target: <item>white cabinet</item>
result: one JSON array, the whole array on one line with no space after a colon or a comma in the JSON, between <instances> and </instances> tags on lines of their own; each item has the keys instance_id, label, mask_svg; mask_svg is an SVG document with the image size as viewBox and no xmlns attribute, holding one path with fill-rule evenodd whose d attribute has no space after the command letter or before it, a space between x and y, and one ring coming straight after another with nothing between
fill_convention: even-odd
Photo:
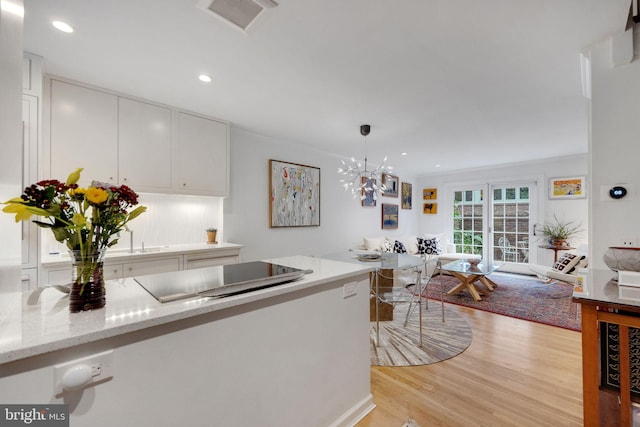
<instances>
[{"instance_id":1,"label":"white cabinet","mask_svg":"<svg viewBox=\"0 0 640 427\"><path fill-rule=\"evenodd\" d=\"M119 102L118 138L119 158L119 182L131 187L136 191L167 191L171 189L171 123L172 113L170 109L120 97Z\"/></svg>"},{"instance_id":2,"label":"white cabinet","mask_svg":"<svg viewBox=\"0 0 640 427\"><path fill-rule=\"evenodd\" d=\"M214 196L225 197L229 196L229 126L226 122L204 117L148 102L137 100L52 77L49 81L49 143L45 152L45 176L62 180L78 167L84 168L79 185L86 186L92 180L129 185L135 191Z\"/></svg>"},{"instance_id":3,"label":"white cabinet","mask_svg":"<svg viewBox=\"0 0 640 427\"><path fill-rule=\"evenodd\" d=\"M171 257L173 258L157 259L145 261L132 262L123 264L123 273L124 277L132 277L151 274L177 271L181 270L181 257Z\"/></svg>"},{"instance_id":4,"label":"white cabinet","mask_svg":"<svg viewBox=\"0 0 640 427\"><path fill-rule=\"evenodd\" d=\"M37 152L38 130L38 98L30 95L22 95L22 102L23 132L23 166L22 189L37 181ZM37 267L38 263L37 255L38 253L38 227L31 221L21 221L22 233L22 269Z\"/></svg>"},{"instance_id":5,"label":"white cabinet","mask_svg":"<svg viewBox=\"0 0 640 427\"><path fill-rule=\"evenodd\" d=\"M50 177L64 181L71 172L80 166L84 168L79 185L88 185L92 179L107 182L116 182L118 169L118 96L56 80L51 80L50 89L51 93L50 152Z\"/></svg>"},{"instance_id":6,"label":"white cabinet","mask_svg":"<svg viewBox=\"0 0 640 427\"><path fill-rule=\"evenodd\" d=\"M175 155L174 170L174 188L181 193L192 194L211 195L224 197L229 195L228 161L229 157L229 145L228 124L226 123L180 112L178 116L178 137L174 151Z\"/></svg>"},{"instance_id":7,"label":"white cabinet","mask_svg":"<svg viewBox=\"0 0 640 427\"><path fill-rule=\"evenodd\" d=\"M213 252L210 251L196 252L185 254L184 269L191 269L217 266L221 265L234 264L239 262L239 248L231 248L226 250Z\"/></svg>"}]
</instances>

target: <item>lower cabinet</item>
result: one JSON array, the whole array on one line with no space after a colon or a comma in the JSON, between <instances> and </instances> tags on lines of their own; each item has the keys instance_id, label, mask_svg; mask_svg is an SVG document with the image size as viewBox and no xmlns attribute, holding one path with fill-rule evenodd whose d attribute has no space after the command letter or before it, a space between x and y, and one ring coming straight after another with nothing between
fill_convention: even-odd
<instances>
[{"instance_id":1,"label":"lower cabinet","mask_svg":"<svg viewBox=\"0 0 640 427\"><path fill-rule=\"evenodd\" d=\"M217 251L195 251L184 253L166 254L166 256L156 255L152 259L138 260L131 259L126 262L119 260L111 260L107 259L104 263L104 268L103 272L105 280L115 280L144 275L177 271L182 270L216 266L236 263L240 262L240 248L229 248ZM23 280L24 288L27 289L27 283L31 283L31 287L35 288L38 282L41 286L54 285L65 285L70 283L72 273L70 264L62 266L58 263L54 266L42 265L39 282L37 278L37 270L33 276L26 277L25 273L27 269L23 269Z\"/></svg>"},{"instance_id":2,"label":"lower cabinet","mask_svg":"<svg viewBox=\"0 0 640 427\"><path fill-rule=\"evenodd\" d=\"M214 256L210 251L204 252L198 252L186 254L184 256L185 258L184 269L192 269L217 266L238 263L239 261L239 249L231 249L229 250L216 252Z\"/></svg>"}]
</instances>

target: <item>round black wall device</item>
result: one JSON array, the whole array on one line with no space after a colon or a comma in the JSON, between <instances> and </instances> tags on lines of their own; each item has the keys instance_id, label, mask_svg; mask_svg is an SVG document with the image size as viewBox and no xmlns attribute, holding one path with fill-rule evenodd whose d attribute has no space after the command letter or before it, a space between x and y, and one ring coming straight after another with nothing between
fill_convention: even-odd
<instances>
[{"instance_id":1,"label":"round black wall device","mask_svg":"<svg viewBox=\"0 0 640 427\"><path fill-rule=\"evenodd\" d=\"M627 190L625 187L619 186L614 186L609 190L609 194L611 198L616 199L620 199L626 196L627 194Z\"/></svg>"}]
</instances>

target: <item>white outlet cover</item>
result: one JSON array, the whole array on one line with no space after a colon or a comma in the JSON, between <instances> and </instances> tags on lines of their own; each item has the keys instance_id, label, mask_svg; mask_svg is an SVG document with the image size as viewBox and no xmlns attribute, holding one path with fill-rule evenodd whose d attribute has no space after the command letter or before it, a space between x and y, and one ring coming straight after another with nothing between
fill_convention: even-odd
<instances>
[{"instance_id":1,"label":"white outlet cover","mask_svg":"<svg viewBox=\"0 0 640 427\"><path fill-rule=\"evenodd\" d=\"M95 375L86 383L84 388L96 383L101 382L113 377L113 350L108 350L108 351L96 354L64 363L60 364L54 366L54 391L57 396L65 391L62 386L62 380L66 373L75 368L82 365L89 366L93 372L97 372L98 370L93 368L99 366L99 370L99 374Z\"/></svg>"}]
</instances>

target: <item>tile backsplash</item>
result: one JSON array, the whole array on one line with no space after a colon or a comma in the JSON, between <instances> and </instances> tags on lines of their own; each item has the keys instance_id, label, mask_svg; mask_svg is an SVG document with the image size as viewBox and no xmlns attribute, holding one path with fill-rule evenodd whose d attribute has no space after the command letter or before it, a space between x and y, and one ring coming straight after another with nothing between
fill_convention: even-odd
<instances>
[{"instance_id":1,"label":"tile backsplash","mask_svg":"<svg viewBox=\"0 0 640 427\"><path fill-rule=\"evenodd\" d=\"M133 231L134 247L139 248L143 242L146 247L169 245L199 243L206 242L206 228L213 227L218 227L219 240L222 233L222 217L223 199L215 197L172 195L145 193L139 193L139 203L147 207L147 211L129 224ZM55 241L51 232L42 228L41 232L42 250L43 254L55 252L66 251L66 246ZM123 232L115 248L128 248L130 240L129 233Z\"/></svg>"}]
</instances>

